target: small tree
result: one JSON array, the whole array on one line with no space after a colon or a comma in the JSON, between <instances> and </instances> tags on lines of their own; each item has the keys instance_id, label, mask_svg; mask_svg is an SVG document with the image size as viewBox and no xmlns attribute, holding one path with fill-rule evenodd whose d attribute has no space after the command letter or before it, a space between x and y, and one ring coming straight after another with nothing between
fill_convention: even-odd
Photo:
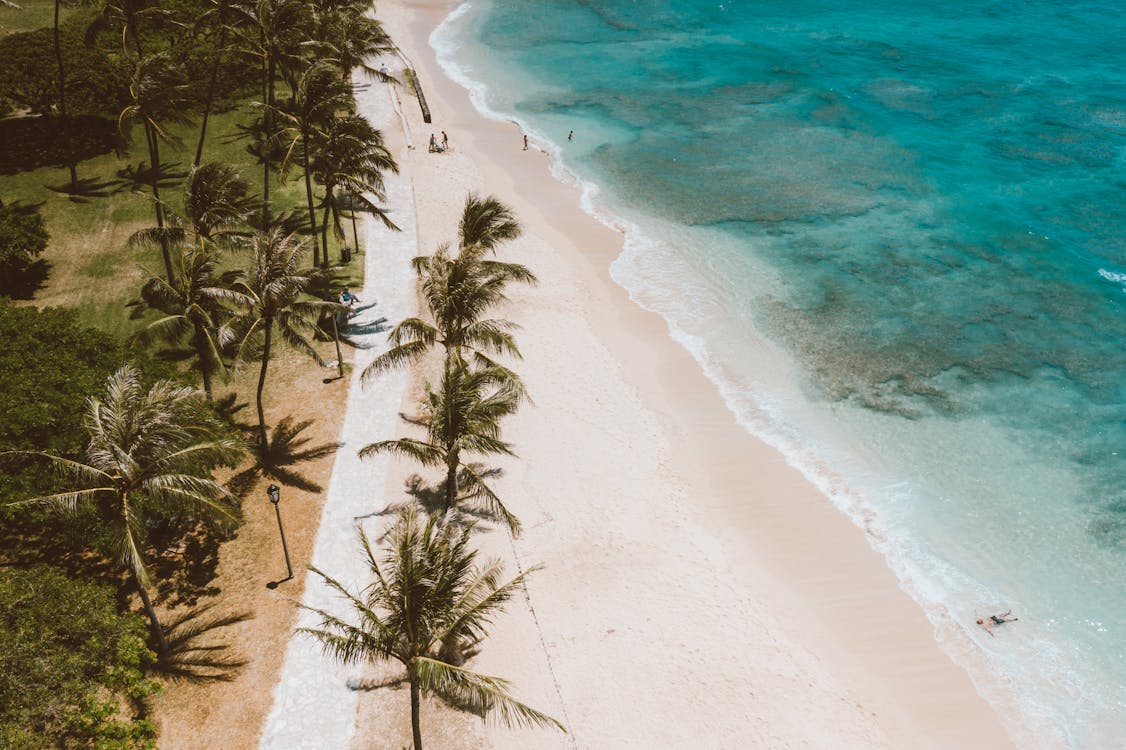
<instances>
[{"instance_id":1,"label":"small tree","mask_svg":"<svg viewBox=\"0 0 1126 750\"><path fill-rule=\"evenodd\" d=\"M389 534L388 549L380 558L362 531L359 538L374 582L358 594L352 594L343 584L313 566L309 568L349 602L360 622L354 624L320 609L301 606L321 616L321 629L298 629L318 639L327 654L346 664L395 660L404 666L409 684L414 750L423 750L420 722L420 696L431 691L480 716L495 715L505 725L553 727L565 731L558 721L518 701L509 694L509 683L501 678L484 675L451 663L461 651L482 641L493 618L532 570L501 584L502 563L492 559L479 568L476 564L477 553L468 546L472 526L440 525L436 517L421 526L410 508L401 513Z\"/></svg>"}]
</instances>

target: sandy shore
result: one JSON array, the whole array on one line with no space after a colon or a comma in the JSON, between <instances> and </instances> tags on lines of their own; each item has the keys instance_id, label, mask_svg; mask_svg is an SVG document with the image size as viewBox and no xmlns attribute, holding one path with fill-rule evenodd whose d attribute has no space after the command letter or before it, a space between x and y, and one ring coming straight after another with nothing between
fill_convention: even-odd
<instances>
[{"instance_id":1,"label":"sandy shore","mask_svg":"<svg viewBox=\"0 0 1126 750\"><path fill-rule=\"evenodd\" d=\"M412 97L402 98L410 143L400 162L413 183L423 249L454 239L459 208L470 190L494 194L516 209L526 233L501 254L531 267L543 281L537 290L517 290L504 314L524 326L518 337L525 359L517 365L535 401L503 426L521 458L507 462L496 488L525 524L525 534L513 544L500 529L483 537L485 549L508 560L509 570L542 562L522 601L514 601L472 665L513 681L515 694L564 721L571 734L486 727L431 701L423 709L423 732L432 747L553 748L995 748L1012 746L994 710L977 693L968 675L938 648L932 626L863 534L776 452L738 427L717 392L688 354L670 339L663 320L636 307L607 274L623 239L580 211L578 191L551 178L546 154L521 150L518 128L480 117L463 89L444 77L426 40L453 4L383 0L377 14L418 71L434 120L426 126ZM354 748L400 747L409 743L409 712L405 690L362 692L351 744ZM387 501L400 499L403 479L414 467L393 467ZM444 129L452 152L429 155L426 140Z\"/></svg>"}]
</instances>

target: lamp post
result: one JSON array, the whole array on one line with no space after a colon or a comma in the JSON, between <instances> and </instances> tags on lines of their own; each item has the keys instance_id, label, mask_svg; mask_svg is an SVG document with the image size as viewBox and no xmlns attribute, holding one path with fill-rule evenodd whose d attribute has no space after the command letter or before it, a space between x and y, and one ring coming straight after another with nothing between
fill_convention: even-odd
<instances>
[{"instance_id":1,"label":"lamp post","mask_svg":"<svg viewBox=\"0 0 1126 750\"><path fill-rule=\"evenodd\" d=\"M293 578L293 573L280 512L280 490L278 486L274 484L270 484L267 489L267 494L275 509L287 568L287 576L285 580L289 580Z\"/></svg>"}]
</instances>

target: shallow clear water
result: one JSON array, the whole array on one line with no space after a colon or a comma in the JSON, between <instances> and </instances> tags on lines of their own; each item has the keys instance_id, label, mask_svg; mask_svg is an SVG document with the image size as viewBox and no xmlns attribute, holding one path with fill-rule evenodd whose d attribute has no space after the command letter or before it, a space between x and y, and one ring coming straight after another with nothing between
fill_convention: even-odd
<instances>
[{"instance_id":1,"label":"shallow clear water","mask_svg":"<svg viewBox=\"0 0 1126 750\"><path fill-rule=\"evenodd\" d=\"M1016 701L1031 744L1120 749L1126 741L1126 173L1126 8L1110 2L1045 2L736 0L731 2L528 0L475 5L449 21L433 38L449 70L473 82L480 105L520 122L589 188L591 208L629 229L628 245L613 274L639 302L667 317L676 337L696 355L746 426L780 447L845 510L868 526L913 595L929 608L939 638L992 698ZM974 617L1011 606L1022 620L993 640L971 626Z\"/></svg>"}]
</instances>

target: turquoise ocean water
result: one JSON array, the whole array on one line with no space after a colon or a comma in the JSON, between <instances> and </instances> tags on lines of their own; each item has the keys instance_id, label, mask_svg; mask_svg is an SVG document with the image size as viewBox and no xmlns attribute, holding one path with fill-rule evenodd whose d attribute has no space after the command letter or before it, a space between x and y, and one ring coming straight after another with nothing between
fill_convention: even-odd
<instances>
[{"instance_id":1,"label":"turquoise ocean water","mask_svg":"<svg viewBox=\"0 0 1126 750\"><path fill-rule=\"evenodd\" d=\"M588 210L627 231L627 244L612 273L639 303L665 316L674 337L693 352L745 427L776 445L842 509L867 528L909 591L928 611L944 649L967 668L1027 747L1125 748L1126 728L1126 7L1119 2L999 2L958 0L786 0L703 2L684 0L478 0L458 10L431 38L447 71L472 88L478 106L494 116L516 120L555 156L561 177L582 182ZM992 638L972 625L974 617L1012 607L1022 620Z\"/></svg>"}]
</instances>

